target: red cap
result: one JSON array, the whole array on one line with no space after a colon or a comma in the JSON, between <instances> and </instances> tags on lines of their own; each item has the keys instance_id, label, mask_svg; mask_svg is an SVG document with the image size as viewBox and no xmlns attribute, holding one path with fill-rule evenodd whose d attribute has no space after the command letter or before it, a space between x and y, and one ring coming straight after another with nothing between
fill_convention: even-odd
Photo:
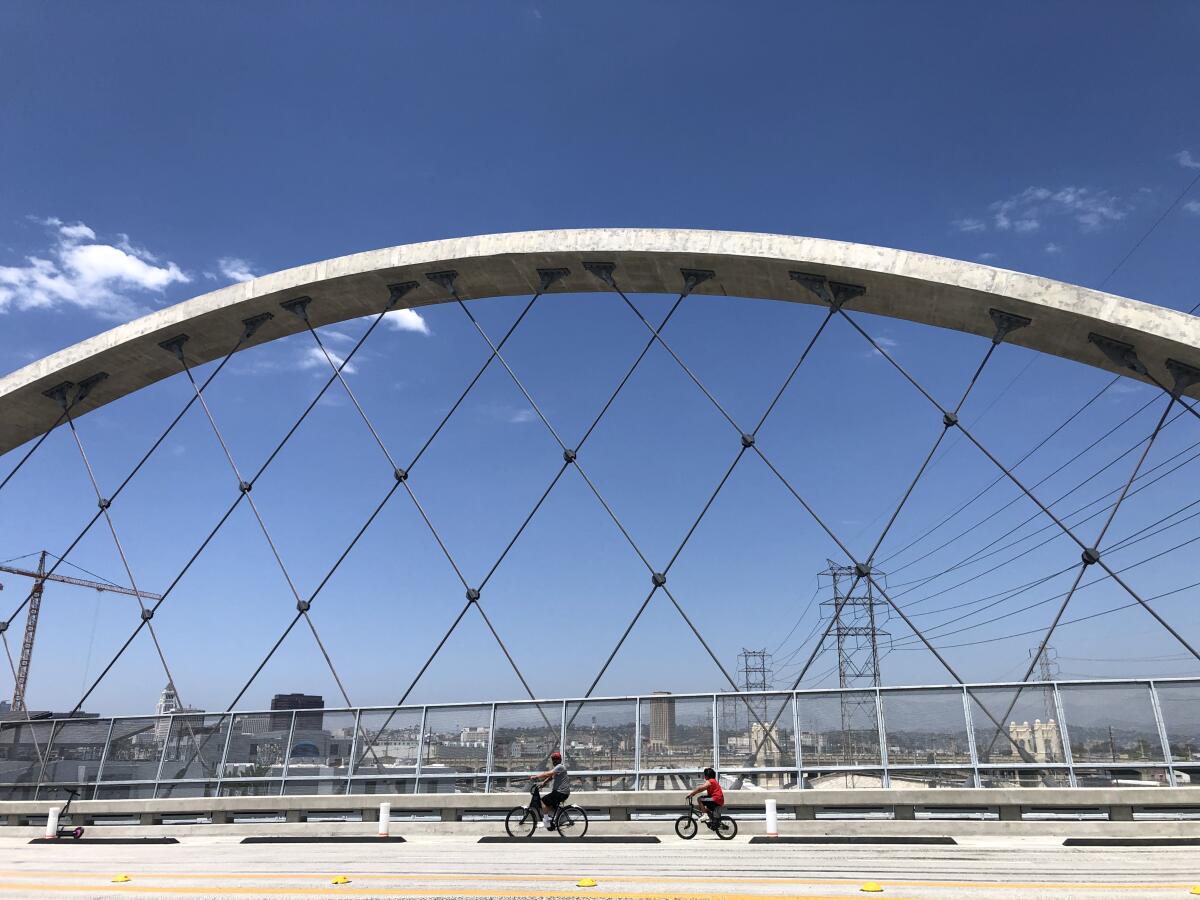
<instances>
[{"instance_id":1,"label":"red cap","mask_svg":"<svg viewBox=\"0 0 1200 900\"><path fill-rule=\"evenodd\" d=\"M550 758L555 761L561 761L562 757L561 753L557 750L550 753Z\"/></svg>"}]
</instances>

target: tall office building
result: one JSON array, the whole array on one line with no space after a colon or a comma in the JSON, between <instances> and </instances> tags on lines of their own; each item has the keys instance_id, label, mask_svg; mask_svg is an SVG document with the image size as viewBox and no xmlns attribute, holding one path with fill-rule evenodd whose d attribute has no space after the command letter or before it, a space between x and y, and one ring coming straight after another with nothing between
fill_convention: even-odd
<instances>
[{"instance_id":1,"label":"tall office building","mask_svg":"<svg viewBox=\"0 0 1200 900\"><path fill-rule=\"evenodd\" d=\"M272 699L270 707L272 712L286 712L287 714L271 716L271 730L287 730L291 725L291 710L323 710L324 702L323 696L293 693L291 694L276 694ZM323 726L323 712L298 714L296 718L296 730L321 730Z\"/></svg>"},{"instance_id":2,"label":"tall office building","mask_svg":"<svg viewBox=\"0 0 1200 900\"><path fill-rule=\"evenodd\" d=\"M657 748L668 748L675 742L676 724L676 714L675 701L669 692L657 691L649 702L649 740L652 747Z\"/></svg>"}]
</instances>

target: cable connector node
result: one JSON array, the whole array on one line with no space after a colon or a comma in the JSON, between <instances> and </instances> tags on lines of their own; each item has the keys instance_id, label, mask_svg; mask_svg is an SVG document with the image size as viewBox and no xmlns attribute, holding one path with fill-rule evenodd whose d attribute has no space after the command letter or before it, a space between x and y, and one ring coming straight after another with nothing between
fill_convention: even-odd
<instances>
[{"instance_id":1,"label":"cable connector node","mask_svg":"<svg viewBox=\"0 0 1200 900\"><path fill-rule=\"evenodd\" d=\"M252 488L252 484L249 482L243 480L239 482L239 490L244 494L248 494Z\"/></svg>"},{"instance_id":2,"label":"cable connector node","mask_svg":"<svg viewBox=\"0 0 1200 900\"><path fill-rule=\"evenodd\" d=\"M398 467L394 469L394 477L397 482L404 483L408 477L408 472L404 469Z\"/></svg>"},{"instance_id":3,"label":"cable connector node","mask_svg":"<svg viewBox=\"0 0 1200 900\"><path fill-rule=\"evenodd\" d=\"M307 600L298 600L296 606L299 613L303 614L308 612L311 607L311 601Z\"/></svg>"},{"instance_id":4,"label":"cable connector node","mask_svg":"<svg viewBox=\"0 0 1200 900\"><path fill-rule=\"evenodd\" d=\"M666 576L662 573L655 572L652 576L652 582L655 587L661 587L665 585L666 581Z\"/></svg>"},{"instance_id":5,"label":"cable connector node","mask_svg":"<svg viewBox=\"0 0 1200 900\"><path fill-rule=\"evenodd\" d=\"M870 578L871 570L868 565L861 563L855 563L854 568L856 575L860 578Z\"/></svg>"},{"instance_id":6,"label":"cable connector node","mask_svg":"<svg viewBox=\"0 0 1200 900\"><path fill-rule=\"evenodd\" d=\"M946 429L956 426L958 423L958 418L956 414L951 412L946 412L943 416L943 424Z\"/></svg>"},{"instance_id":7,"label":"cable connector node","mask_svg":"<svg viewBox=\"0 0 1200 900\"><path fill-rule=\"evenodd\" d=\"M479 590L475 588L468 588L466 592L466 598L471 603L477 603L479 600L481 595Z\"/></svg>"},{"instance_id":8,"label":"cable connector node","mask_svg":"<svg viewBox=\"0 0 1200 900\"><path fill-rule=\"evenodd\" d=\"M568 448L563 451L563 458L565 463L570 464L575 462L577 457L576 450Z\"/></svg>"},{"instance_id":9,"label":"cable connector node","mask_svg":"<svg viewBox=\"0 0 1200 900\"><path fill-rule=\"evenodd\" d=\"M153 618L154 614L154 610L151 608L143 608L141 611L141 617L143 621L148 622Z\"/></svg>"},{"instance_id":10,"label":"cable connector node","mask_svg":"<svg viewBox=\"0 0 1200 900\"><path fill-rule=\"evenodd\" d=\"M1098 548L1091 547L1085 549L1081 555L1082 560L1085 566L1089 566L1098 563L1101 558Z\"/></svg>"},{"instance_id":11,"label":"cable connector node","mask_svg":"<svg viewBox=\"0 0 1200 900\"><path fill-rule=\"evenodd\" d=\"M755 445L755 438L753 434L743 433L741 436L741 444L743 448L748 449Z\"/></svg>"},{"instance_id":12,"label":"cable connector node","mask_svg":"<svg viewBox=\"0 0 1200 900\"><path fill-rule=\"evenodd\" d=\"M98 501L98 507L102 510L107 510L111 504L111 500L107 498L100 498Z\"/></svg>"}]
</instances>

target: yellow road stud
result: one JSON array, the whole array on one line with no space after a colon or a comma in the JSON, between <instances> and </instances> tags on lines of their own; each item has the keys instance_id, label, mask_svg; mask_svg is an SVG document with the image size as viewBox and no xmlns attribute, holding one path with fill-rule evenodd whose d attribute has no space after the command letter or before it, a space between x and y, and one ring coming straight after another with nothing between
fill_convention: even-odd
<instances>
[{"instance_id":1,"label":"yellow road stud","mask_svg":"<svg viewBox=\"0 0 1200 900\"><path fill-rule=\"evenodd\" d=\"M594 879L585 877L580 880L577 884L578 887L595 887L597 883Z\"/></svg>"},{"instance_id":2,"label":"yellow road stud","mask_svg":"<svg viewBox=\"0 0 1200 900\"><path fill-rule=\"evenodd\" d=\"M875 882L867 882L860 888L860 892L883 892L883 889L881 885Z\"/></svg>"},{"instance_id":3,"label":"yellow road stud","mask_svg":"<svg viewBox=\"0 0 1200 900\"><path fill-rule=\"evenodd\" d=\"M1189 893L1193 895L1200 895L1200 885L1195 885L1190 889Z\"/></svg>"},{"instance_id":4,"label":"yellow road stud","mask_svg":"<svg viewBox=\"0 0 1200 900\"><path fill-rule=\"evenodd\" d=\"M348 884L352 881L344 875L340 875L332 879L331 884L336 885Z\"/></svg>"},{"instance_id":5,"label":"yellow road stud","mask_svg":"<svg viewBox=\"0 0 1200 900\"><path fill-rule=\"evenodd\" d=\"M132 880L129 875L123 874L119 874L112 878L112 883L126 883Z\"/></svg>"}]
</instances>

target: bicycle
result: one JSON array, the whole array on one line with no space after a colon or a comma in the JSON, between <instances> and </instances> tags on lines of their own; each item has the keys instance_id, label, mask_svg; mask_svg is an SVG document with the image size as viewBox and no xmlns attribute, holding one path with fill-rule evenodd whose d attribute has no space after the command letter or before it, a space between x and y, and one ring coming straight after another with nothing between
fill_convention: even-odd
<instances>
[{"instance_id":1,"label":"bicycle","mask_svg":"<svg viewBox=\"0 0 1200 900\"><path fill-rule=\"evenodd\" d=\"M511 838L530 837L534 834L540 816L541 802L540 785L534 784L531 789L531 799L528 805L515 807L506 815L505 828ZM554 812L550 828L566 839L578 839L584 837L588 829L588 817L584 808L570 804L563 804Z\"/></svg>"},{"instance_id":2,"label":"bicycle","mask_svg":"<svg viewBox=\"0 0 1200 900\"><path fill-rule=\"evenodd\" d=\"M689 840L696 836L698 829L698 822L703 821L706 827L715 832L720 840L730 840L736 836L738 829L737 823L731 816L721 815L714 826L706 811L702 810L689 799L687 803L688 812L678 818L675 823L676 834L682 839Z\"/></svg>"}]
</instances>

